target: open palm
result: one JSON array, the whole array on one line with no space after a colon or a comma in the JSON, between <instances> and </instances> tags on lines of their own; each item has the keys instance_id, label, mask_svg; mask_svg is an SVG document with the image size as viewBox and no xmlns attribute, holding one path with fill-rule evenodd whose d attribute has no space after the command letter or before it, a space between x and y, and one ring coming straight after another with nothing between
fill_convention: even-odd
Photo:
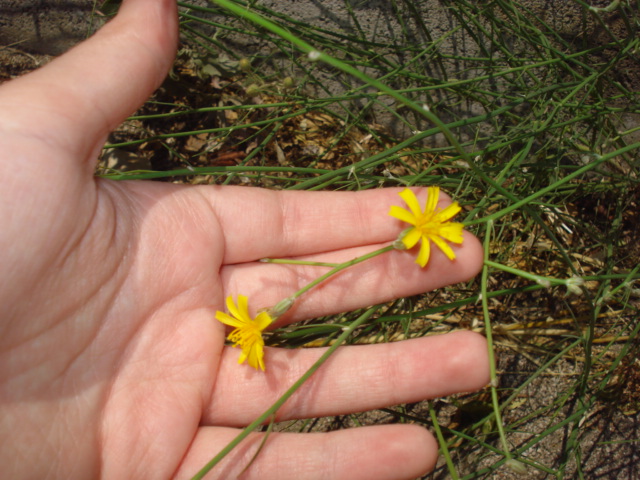
<instances>
[{"instance_id":1,"label":"open palm","mask_svg":"<svg viewBox=\"0 0 640 480\"><path fill-rule=\"evenodd\" d=\"M0 460L7 478L188 478L272 403L321 355L321 349L265 351L266 373L237 363L239 350L224 346L225 328L213 318L228 295L247 294L253 311L276 304L318 275L317 269L258 263L262 257L305 256L332 261L346 260L395 239L401 227L386 213L391 203L398 203L397 189L346 193L277 192L242 187L194 187L145 182L115 182L93 179L94 161L109 131L137 107L161 81L172 61L177 36L175 1L127 0L119 16L88 41L43 68L0 88L0 141L4 174L0 195L0 441ZM487 381L486 345L479 335L461 333L388 345L343 348L278 412L278 420L352 412L478 388ZM322 434L274 434L242 478L413 478L434 465L437 445L424 429L407 425L373 427ZM344 311L461 281L477 274L481 259L477 240L468 234L453 264L436 251L426 269L419 269L407 252L392 252L347 271L303 296L281 323ZM235 450L211 474L211 478L236 478L261 442L258 432Z\"/></svg>"}]
</instances>

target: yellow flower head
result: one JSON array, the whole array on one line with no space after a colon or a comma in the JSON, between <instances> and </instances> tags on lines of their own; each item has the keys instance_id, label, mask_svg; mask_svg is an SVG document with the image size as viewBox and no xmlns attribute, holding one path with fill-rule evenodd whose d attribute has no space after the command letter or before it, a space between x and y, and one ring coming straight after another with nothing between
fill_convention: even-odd
<instances>
[{"instance_id":1,"label":"yellow flower head","mask_svg":"<svg viewBox=\"0 0 640 480\"><path fill-rule=\"evenodd\" d=\"M264 341L262 337L262 331L273 322L273 318L265 311L259 313L254 320L251 318L248 311L248 300L246 296L238 295L237 306L234 303L231 295L226 300L226 306L231 315L217 310L215 318L224 324L235 328L229 335L228 339L234 343L234 347L240 346L242 350L238 363L242 364L246 359L251 367L265 371L264 356Z\"/></svg>"},{"instance_id":2,"label":"yellow flower head","mask_svg":"<svg viewBox=\"0 0 640 480\"><path fill-rule=\"evenodd\" d=\"M439 187L428 187L427 191L428 195L424 211L422 211L415 195L411 190L405 189L399 194L409 207L409 211L397 206L392 206L388 214L413 226L401 234L400 240L405 247L409 249L416 245L418 241L422 241L416 263L423 267L428 263L430 256L430 240L451 260L455 259L455 253L445 240L460 245L463 241L462 233L463 229L463 224L449 221L462 209L456 201L443 209L438 209L437 204L439 193Z\"/></svg>"}]
</instances>

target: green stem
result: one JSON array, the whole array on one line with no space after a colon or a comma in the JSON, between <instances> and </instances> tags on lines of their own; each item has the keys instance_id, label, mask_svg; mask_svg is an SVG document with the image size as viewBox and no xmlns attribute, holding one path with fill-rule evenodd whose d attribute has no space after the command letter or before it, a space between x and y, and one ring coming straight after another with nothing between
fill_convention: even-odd
<instances>
[{"instance_id":1,"label":"green stem","mask_svg":"<svg viewBox=\"0 0 640 480\"><path fill-rule=\"evenodd\" d=\"M486 233L484 241L484 259L485 265L482 271L481 282L481 297L482 308L485 326L485 333L488 343L488 350L490 373L490 384L492 403L499 435L503 449L503 453L508 460L512 458L504 430L502 420L497 390L498 381L493 346L492 330L488 304L488 294L487 287L488 283L489 269L487 265L490 245L490 240L492 236L493 222L489 221L486 228Z\"/></svg>"},{"instance_id":2,"label":"green stem","mask_svg":"<svg viewBox=\"0 0 640 480\"><path fill-rule=\"evenodd\" d=\"M498 263L489 260L485 260L483 265L504 271L530 280L544 287L549 287L553 285L567 285L567 279L559 279L551 277L544 277L528 272L511 267Z\"/></svg>"},{"instance_id":3,"label":"green stem","mask_svg":"<svg viewBox=\"0 0 640 480\"><path fill-rule=\"evenodd\" d=\"M314 280L289 297L293 301L317 285L334 275L345 269L374 257L390 251L394 249L393 244L387 246L377 250L338 265L328 272Z\"/></svg>"},{"instance_id":4,"label":"green stem","mask_svg":"<svg viewBox=\"0 0 640 480\"><path fill-rule=\"evenodd\" d=\"M242 18L250 21L268 30L294 45L300 50L308 55L311 61L322 61L354 77L386 94L420 114L432 123L442 132L449 142L464 159L469 160L468 155L446 125L425 106L419 105L390 87L370 77L354 67L331 56L319 51L311 45L280 26L253 12L229 0L212 0L217 4Z\"/></svg>"},{"instance_id":5,"label":"green stem","mask_svg":"<svg viewBox=\"0 0 640 480\"><path fill-rule=\"evenodd\" d=\"M254 421L250 424L233 440L199 471L192 478L192 480L200 480L209 472L229 453L243 440L279 410L282 405L306 382L335 351L339 346L343 344L356 328L364 323L378 309L375 307L370 308L345 328L343 333L338 337L336 341L275 403Z\"/></svg>"},{"instance_id":6,"label":"green stem","mask_svg":"<svg viewBox=\"0 0 640 480\"><path fill-rule=\"evenodd\" d=\"M445 440L438 422L437 416L434 408L431 401L428 402L429 412L435 433L437 438L440 445L440 449L445 459L446 464L451 476L452 480L458 480L459 477L456 470L450 455L446 440Z\"/></svg>"},{"instance_id":7,"label":"green stem","mask_svg":"<svg viewBox=\"0 0 640 480\"><path fill-rule=\"evenodd\" d=\"M340 264L324 262L307 261L288 259L263 258L259 261L265 263L280 264L284 264L301 265L310 266L329 267L334 268L339 266Z\"/></svg>"},{"instance_id":8,"label":"green stem","mask_svg":"<svg viewBox=\"0 0 640 480\"><path fill-rule=\"evenodd\" d=\"M636 142L604 155L600 156L598 155L594 161L577 170L558 181L539 190L525 198L516 202L509 206L492 214L480 219L465 222L466 226L495 220L530 203L534 200L543 196L551 191L555 190L560 186L582 175L617 156L640 148L640 142Z\"/></svg>"},{"instance_id":9,"label":"green stem","mask_svg":"<svg viewBox=\"0 0 640 480\"><path fill-rule=\"evenodd\" d=\"M324 169L297 167L278 167L248 166L222 166L220 167L196 167L163 171L136 170L124 172L112 172L96 175L97 177L104 178L111 180L135 180L154 179L175 176L200 175L228 175L236 173L244 174L248 175L253 173L260 174L277 173L281 172L286 173L295 173L300 175L307 174L324 174L332 172Z\"/></svg>"}]
</instances>

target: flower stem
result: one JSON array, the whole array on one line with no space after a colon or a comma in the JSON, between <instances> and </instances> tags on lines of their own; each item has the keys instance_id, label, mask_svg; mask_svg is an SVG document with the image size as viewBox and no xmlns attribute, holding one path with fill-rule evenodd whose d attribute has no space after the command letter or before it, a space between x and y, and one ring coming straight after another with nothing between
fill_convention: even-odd
<instances>
[{"instance_id":1,"label":"flower stem","mask_svg":"<svg viewBox=\"0 0 640 480\"><path fill-rule=\"evenodd\" d=\"M328 348L322 356L266 411L250 424L234 439L197 473L192 478L192 480L200 480L210 471L229 453L243 440L257 428L273 415L315 372L335 351L339 346L343 344L356 328L369 319L377 309L375 306L367 310L355 320L345 327L343 332L332 346Z\"/></svg>"},{"instance_id":2,"label":"flower stem","mask_svg":"<svg viewBox=\"0 0 640 480\"><path fill-rule=\"evenodd\" d=\"M341 265L336 263L322 262L308 261L289 259L262 258L264 259L260 259L260 262L266 263L281 264L303 265L310 266L329 267L333 268Z\"/></svg>"},{"instance_id":3,"label":"flower stem","mask_svg":"<svg viewBox=\"0 0 640 480\"><path fill-rule=\"evenodd\" d=\"M431 418L433 427L435 431L438 441L440 445L440 450L444 458L452 480L458 480L459 478L456 470L450 455L447 443L444 437L438 421L437 415L433 406L433 403L429 400L428 405L429 413Z\"/></svg>"},{"instance_id":4,"label":"flower stem","mask_svg":"<svg viewBox=\"0 0 640 480\"><path fill-rule=\"evenodd\" d=\"M481 274L481 301L485 327L485 333L488 344L488 350L490 373L490 387L492 403L499 436L503 450L503 454L509 461L512 457L504 430L497 391L498 381L493 344L492 329L488 305L488 293L487 288L489 273L489 265L493 263L488 258L493 228L493 221L491 220L486 223L486 233L484 241L484 267Z\"/></svg>"},{"instance_id":5,"label":"flower stem","mask_svg":"<svg viewBox=\"0 0 640 480\"><path fill-rule=\"evenodd\" d=\"M293 294L290 298L295 299L299 297L325 280L345 269L392 250L394 250L394 245L392 244L359 257L337 265L329 271L311 282Z\"/></svg>"},{"instance_id":6,"label":"flower stem","mask_svg":"<svg viewBox=\"0 0 640 480\"><path fill-rule=\"evenodd\" d=\"M640 148L640 142L639 141L603 155L597 155L593 161L565 176L559 180L540 189L525 198L518 200L511 194L503 188L499 186L496 190L504 195L514 203L504 208L485 217L464 222L465 226L488 222L490 220L496 220L528 204L550 192L557 189L562 185L598 167L602 164L616 157ZM497 186L492 184L494 188Z\"/></svg>"},{"instance_id":7,"label":"flower stem","mask_svg":"<svg viewBox=\"0 0 640 480\"><path fill-rule=\"evenodd\" d=\"M485 266L490 267L525 278L545 287L549 287L553 285L567 285L567 279L559 279L551 277L544 277L528 272L511 267L485 259L484 262Z\"/></svg>"},{"instance_id":8,"label":"flower stem","mask_svg":"<svg viewBox=\"0 0 640 480\"><path fill-rule=\"evenodd\" d=\"M470 161L468 154L458 141L446 124L440 120L438 116L431 112L428 106L421 105L401 94L395 89L367 75L348 63L320 51L304 40L294 35L289 31L244 7L229 0L214 0L214 3L246 20L250 21L259 26L279 36L296 47L301 51L307 54L310 61L321 61L343 72L356 78L398 101L419 114L436 126L463 159Z\"/></svg>"}]
</instances>

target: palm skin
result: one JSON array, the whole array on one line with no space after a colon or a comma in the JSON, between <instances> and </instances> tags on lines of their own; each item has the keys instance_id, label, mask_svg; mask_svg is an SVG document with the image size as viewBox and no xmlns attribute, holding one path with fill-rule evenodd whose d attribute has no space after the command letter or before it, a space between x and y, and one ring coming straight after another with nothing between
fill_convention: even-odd
<instances>
[{"instance_id":1,"label":"palm skin","mask_svg":"<svg viewBox=\"0 0 640 480\"><path fill-rule=\"evenodd\" d=\"M346 260L393 240L402 226L386 214L390 204L399 202L396 189L355 193L274 192L240 187L192 187L146 182L113 182L93 178L94 161L108 133L156 88L170 67L177 39L175 1L127 0L116 18L89 40L43 68L0 87L0 141L5 174L0 195L0 269L0 460L6 478L189 478L247 424L257 417L321 355L320 349L285 351L267 348L265 373L237 364L238 350L224 346L225 328L213 319L227 295L247 294L252 310L272 306L317 276L318 270L258 263L259 258L297 256L331 261ZM345 413L480 388L489 379L486 346L482 337L464 332L388 345L343 348L279 411L278 420ZM437 448L433 438L420 427L399 424L323 434L274 434L242 478L413 478L433 466ZM425 291L472 277L480 269L481 253L477 240L468 234L453 264L436 251L426 269L416 267L412 253L393 252L345 272L305 295L279 323L330 314ZM235 450L211 474L211 478L236 478L261 440L257 433Z\"/></svg>"}]
</instances>

